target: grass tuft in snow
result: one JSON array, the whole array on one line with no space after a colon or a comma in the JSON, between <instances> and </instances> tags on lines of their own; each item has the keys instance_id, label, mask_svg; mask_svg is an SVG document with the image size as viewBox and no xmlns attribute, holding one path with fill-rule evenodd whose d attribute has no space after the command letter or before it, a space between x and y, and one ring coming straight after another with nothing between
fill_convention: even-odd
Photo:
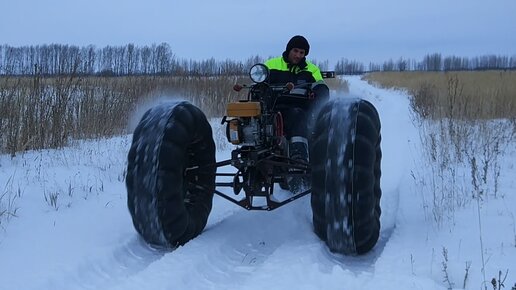
<instances>
[{"instance_id":1,"label":"grass tuft in snow","mask_svg":"<svg viewBox=\"0 0 516 290\"><path fill-rule=\"evenodd\" d=\"M5 224L7 224L10 219L17 216L18 207L16 205L16 200L22 196L22 191L20 186L15 186L14 181L15 173L9 177L5 185L5 186L0 194L0 228L5 229Z\"/></svg>"},{"instance_id":2,"label":"grass tuft in snow","mask_svg":"<svg viewBox=\"0 0 516 290\"><path fill-rule=\"evenodd\" d=\"M448 270L448 252L446 248L444 247L443 246L442 251L443 260L441 264L442 266L442 270L444 277L443 283L444 281L448 287L446 288L450 290L454 288L454 283L451 282L450 277Z\"/></svg>"}]
</instances>

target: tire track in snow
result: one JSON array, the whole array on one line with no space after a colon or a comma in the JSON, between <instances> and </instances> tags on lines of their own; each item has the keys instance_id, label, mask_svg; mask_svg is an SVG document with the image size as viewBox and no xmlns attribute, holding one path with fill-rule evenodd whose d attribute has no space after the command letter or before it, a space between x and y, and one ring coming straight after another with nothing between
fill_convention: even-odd
<instances>
[{"instance_id":1,"label":"tire track in snow","mask_svg":"<svg viewBox=\"0 0 516 290\"><path fill-rule=\"evenodd\" d=\"M200 236L172 252L166 254L143 270L110 289L143 289L149 285L156 289L252 289L257 285L268 285L277 288L276 273L289 277L301 280L314 277L313 286L317 285L315 277L321 273L333 273L336 267L341 271L347 271L352 273L373 272L376 260L381 254L391 232L383 230L380 244L369 255L358 257L346 257L329 253L325 244L313 233L309 198L303 198L297 202L272 212L258 212L238 211L212 226L208 227ZM307 274L307 265L314 268L315 273Z\"/></svg>"},{"instance_id":2,"label":"tire track in snow","mask_svg":"<svg viewBox=\"0 0 516 290\"><path fill-rule=\"evenodd\" d=\"M303 235L307 234L316 236L311 231L311 226L306 218L308 213L301 217L297 216L300 207L306 208L306 200L304 206L292 204L283 208L270 212L262 212L239 210L213 226L209 226L200 236L172 252L164 255L162 259L156 261L144 270L131 277L124 284L117 285L112 289L143 289L151 280L154 289L226 289L245 284L248 279L257 272L278 249L288 243L293 238L298 241L299 231Z\"/></svg>"},{"instance_id":3,"label":"tire track in snow","mask_svg":"<svg viewBox=\"0 0 516 290\"><path fill-rule=\"evenodd\" d=\"M75 268L69 269L63 269L60 276L55 278L50 277L44 287L37 287L40 289L101 289L108 285L115 285L127 277L134 275L165 255L163 251L150 247L138 235L133 235L119 247L105 251L99 251L95 257L91 257L80 263ZM104 256L97 256L104 254Z\"/></svg>"}]
</instances>

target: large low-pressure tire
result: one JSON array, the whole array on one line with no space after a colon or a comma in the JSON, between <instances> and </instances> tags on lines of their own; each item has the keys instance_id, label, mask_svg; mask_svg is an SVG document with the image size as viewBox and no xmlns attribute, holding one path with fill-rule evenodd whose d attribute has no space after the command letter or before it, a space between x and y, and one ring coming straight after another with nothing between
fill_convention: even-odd
<instances>
[{"instance_id":1,"label":"large low-pressure tire","mask_svg":"<svg viewBox=\"0 0 516 290\"><path fill-rule=\"evenodd\" d=\"M380 229L380 200L381 196L380 181L381 169L380 122L378 113L372 104L364 100L335 99L325 104L317 115L312 135L310 154L312 169L312 190L311 203L313 214L314 231L328 246L332 252L348 255L364 254L373 248L378 241Z\"/></svg>"},{"instance_id":2,"label":"large low-pressure tire","mask_svg":"<svg viewBox=\"0 0 516 290\"><path fill-rule=\"evenodd\" d=\"M134 132L132 143L128 156L128 162L126 179L127 197L128 206L135 229L149 244L162 247L174 247L182 245L199 235L206 225L211 208L215 186L215 166L196 171L195 176L185 175L185 169L200 165L215 164L215 145L213 140L211 128L203 112L193 105L185 101L177 101L157 105L146 112L139 123ZM199 188L193 185L201 185L204 189Z\"/></svg>"}]
</instances>

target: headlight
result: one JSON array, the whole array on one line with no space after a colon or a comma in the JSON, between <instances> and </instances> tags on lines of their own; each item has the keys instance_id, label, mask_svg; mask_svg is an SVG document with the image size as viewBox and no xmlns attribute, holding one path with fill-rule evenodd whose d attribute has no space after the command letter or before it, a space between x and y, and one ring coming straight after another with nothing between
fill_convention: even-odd
<instances>
[{"instance_id":1,"label":"headlight","mask_svg":"<svg viewBox=\"0 0 516 290\"><path fill-rule=\"evenodd\" d=\"M251 80L257 83L259 83L263 82L267 79L269 72L268 68L263 64L256 64L252 66L249 73Z\"/></svg>"}]
</instances>

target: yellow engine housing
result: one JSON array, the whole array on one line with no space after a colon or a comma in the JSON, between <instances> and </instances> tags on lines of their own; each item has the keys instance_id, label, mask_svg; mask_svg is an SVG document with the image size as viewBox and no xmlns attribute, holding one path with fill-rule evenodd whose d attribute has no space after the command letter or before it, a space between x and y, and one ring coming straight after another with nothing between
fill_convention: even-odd
<instances>
[{"instance_id":1,"label":"yellow engine housing","mask_svg":"<svg viewBox=\"0 0 516 290\"><path fill-rule=\"evenodd\" d=\"M261 115L261 107L260 102L236 102L232 103L227 104L227 111L226 115L229 117L257 117Z\"/></svg>"}]
</instances>

